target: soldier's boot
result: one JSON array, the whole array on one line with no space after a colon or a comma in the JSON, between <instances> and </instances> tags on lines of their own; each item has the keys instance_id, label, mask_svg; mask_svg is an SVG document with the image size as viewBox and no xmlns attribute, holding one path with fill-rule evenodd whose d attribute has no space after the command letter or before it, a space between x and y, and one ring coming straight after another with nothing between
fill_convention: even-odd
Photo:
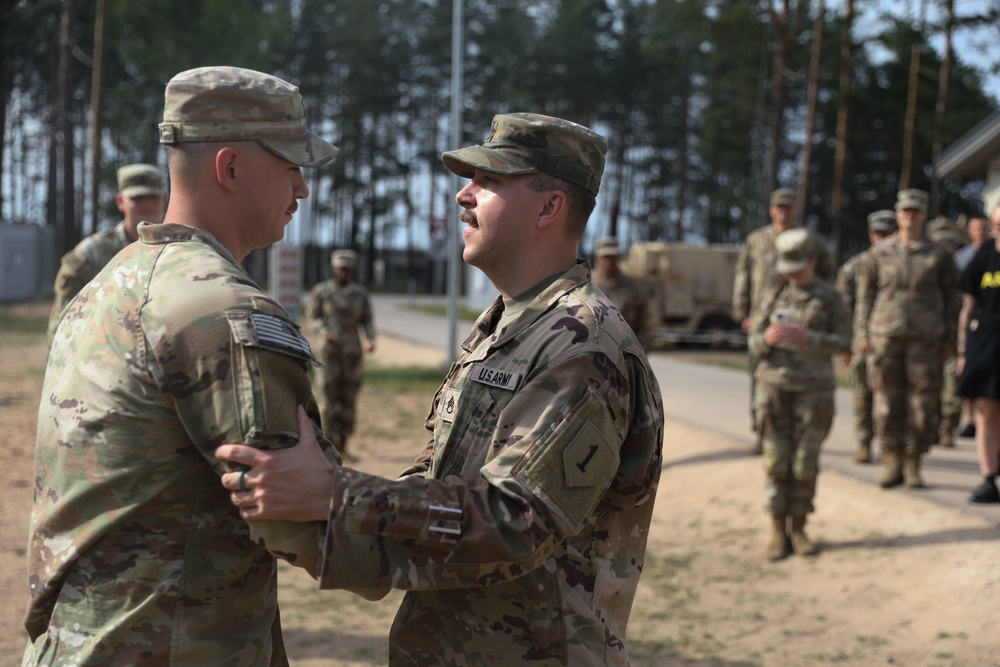
<instances>
[{"instance_id":1,"label":"soldier's boot","mask_svg":"<svg viewBox=\"0 0 1000 667\"><path fill-rule=\"evenodd\" d=\"M762 434L758 431L755 435L755 441L753 447L752 445L751 454L755 456L759 456L763 454L763 441Z\"/></svg>"},{"instance_id":2,"label":"soldier's boot","mask_svg":"<svg viewBox=\"0 0 1000 667\"><path fill-rule=\"evenodd\" d=\"M904 480L901 457L899 451L893 451L885 450L882 455L884 470L877 483L883 488L891 488L902 484Z\"/></svg>"},{"instance_id":3,"label":"soldier's boot","mask_svg":"<svg viewBox=\"0 0 1000 667\"><path fill-rule=\"evenodd\" d=\"M946 448L955 448L954 435L954 430L943 426L940 431L937 444L941 447Z\"/></svg>"},{"instance_id":4,"label":"soldier's boot","mask_svg":"<svg viewBox=\"0 0 1000 667\"><path fill-rule=\"evenodd\" d=\"M792 548L796 554L804 556L816 555L819 551L818 545L810 540L804 532L807 517L803 515L801 516L792 516L790 519L791 524L790 539Z\"/></svg>"},{"instance_id":5,"label":"soldier's boot","mask_svg":"<svg viewBox=\"0 0 1000 667\"><path fill-rule=\"evenodd\" d=\"M787 515L783 514L776 514L771 516L772 522L772 531L770 539L766 548L766 557L771 561L778 561L788 556L790 552L789 540L786 531Z\"/></svg>"},{"instance_id":6,"label":"soldier's boot","mask_svg":"<svg viewBox=\"0 0 1000 667\"><path fill-rule=\"evenodd\" d=\"M923 488L925 485L921 476L921 463L922 453L918 452L907 452L905 456L903 467L903 474L905 485L910 488Z\"/></svg>"},{"instance_id":7,"label":"soldier's boot","mask_svg":"<svg viewBox=\"0 0 1000 667\"><path fill-rule=\"evenodd\" d=\"M854 461L857 463L871 463L871 446L869 442L859 442L854 455Z\"/></svg>"}]
</instances>

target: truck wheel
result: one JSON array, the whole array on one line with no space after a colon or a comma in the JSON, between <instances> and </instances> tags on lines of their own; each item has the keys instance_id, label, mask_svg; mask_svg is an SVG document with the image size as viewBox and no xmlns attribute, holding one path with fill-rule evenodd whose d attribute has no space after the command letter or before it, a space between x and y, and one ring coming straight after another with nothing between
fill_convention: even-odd
<instances>
[{"instance_id":1,"label":"truck wheel","mask_svg":"<svg viewBox=\"0 0 1000 667\"><path fill-rule=\"evenodd\" d=\"M707 340L706 346L713 349L725 347L734 347L731 338L728 334L738 330L736 324L728 316L715 314L707 316L703 319L698 328L699 333L704 334Z\"/></svg>"}]
</instances>

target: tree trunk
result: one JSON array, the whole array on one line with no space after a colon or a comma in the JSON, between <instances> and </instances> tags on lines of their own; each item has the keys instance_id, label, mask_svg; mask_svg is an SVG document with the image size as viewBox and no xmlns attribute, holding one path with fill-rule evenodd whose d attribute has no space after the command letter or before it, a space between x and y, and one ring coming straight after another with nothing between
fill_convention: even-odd
<instances>
[{"instance_id":1,"label":"tree trunk","mask_svg":"<svg viewBox=\"0 0 1000 667\"><path fill-rule=\"evenodd\" d=\"M100 203L99 199L101 164L102 160L103 106L102 84L105 29L106 0L97 0L96 7L93 60L91 87L91 152L90 175L90 189L91 231L97 231L100 219Z\"/></svg>"},{"instance_id":2,"label":"tree trunk","mask_svg":"<svg viewBox=\"0 0 1000 667\"><path fill-rule=\"evenodd\" d=\"M765 172L765 198L776 188L778 171L780 160L780 149L783 125L782 121L785 104L784 82L789 39L791 34L790 19L790 0L784 0L780 14L772 9L771 13L773 46L769 118L769 147Z\"/></svg>"},{"instance_id":3,"label":"tree trunk","mask_svg":"<svg viewBox=\"0 0 1000 667\"><path fill-rule=\"evenodd\" d=\"M75 0L64 0L60 26L57 84L56 95L56 127L58 160L61 167L61 179L58 186L57 203L58 214L56 219L58 227L57 237L60 241L60 250L62 254L72 249L80 240L79 231L75 223L74 162L74 149L73 128L71 116L72 91L71 70L72 31L75 24Z\"/></svg>"},{"instance_id":4,"label":"tree trunk","mask_svg":"<svg viewBox=\"0 0 1000 667\"><path fill-rule=\"evenodd\" d=\"M842 246L844 198L843 194L846 165L847 131L850 108L848 101L851 85L852 32L855 15L855 0L846 0L846 22L841 49L841 66L839 76L838 110L834 159L834 168L831 200L832 206L832 219L831 240L834 248L839 252Z\"/></svg>"},{"instance_id":5,"label":"tree trunk","mask_svg":"<svg viewBox=\"0 0 1000 667\"><path fill-rule=\"evenodd\" d=\"M804 223L805 219L811 155L815 122L818 84L825 10L824 0L819 0L813 31L813 35L807 91L807 114L805 125L796 202L796 208Z\"/></svg>"},{"instance_id":6,"label":"tree trunk","mask_svg":"<svg viewBox=\"0 0 1000 667\"><path fill-rule=\"evenodd\" d=\"M943 55L939 73L938 95L935 110L935 118L932 143L932 161L941 153L943 141L942 137L944 121L948 106L948 98L952 57L952 35L955 19L954 0L946 0L946 8L947 16L945 30L945 42ZM939 180L934 177L931 184L930 216L936 216L939 211L940 202L938 201L940 185Z\"/></svg>"},{"instance_id":7,"label":"tree trunk","mask_svg":"<svg viewBox=\"0 0 1000 667\"><path fill-rule=\"evenodd\" d=\"M912 49L909 75L908 94L904 128L902 166L899 186L899 190L908 189L912 170L912 160L916 113L917 98L921 52L923 44L923 34L925 22L926 0L921 0L921 12L918 37Z\"/></svg>"}]
</instances>

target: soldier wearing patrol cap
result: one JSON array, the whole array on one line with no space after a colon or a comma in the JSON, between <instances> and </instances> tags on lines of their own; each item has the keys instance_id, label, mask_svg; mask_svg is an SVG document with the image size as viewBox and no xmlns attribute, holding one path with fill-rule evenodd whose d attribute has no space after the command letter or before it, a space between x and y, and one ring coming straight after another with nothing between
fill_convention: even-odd
<instances>
[{"instance_id":1,"label":"soldier wearing patrol cap","mask_svg":"<svg viewBox=\"0 0 1000 667\"><path fill-rule=\"evenodd\" d=\"M960 300L958 293L958 270L949 252L940 245L925 239L923 226L927 216L928 196L923 190L907 189L899 192L895 206L898 232L872 248L858 275L857 303L855 309L855 349L866 355L868 377L873 394L876 439L881 445L884 470L879 480L880 487L891 488L904 483L913 489L924 486L921 471L922 458L938 437L943 361L954 353Z\"/></svg>"},{"instance_id":2,"label":"soldier wearing patrol cap","mask_svg":"<svg viewBox=\"0 0 1000 667\"><path fill-rule=\"evenodd\" d=\"M319 576L321 588L394 587L408 589L389 636L389 662L400 667L456 662L513 665L628 665L625 629L643 563L651 513L660 472L664 414L658 386L640 344L611 301L591 283L589 266L575 256L599 188L607 146L605 138L575 123L531 113L498 114L486 143L443 153L445 167L471 180L456 196L465 226L465 261L483 270L501 294L480 317L435 397L426 423L431 440L413 466L395 481L327 465L312 444L308 428L298 448L269 454L236 445L219 448L220 457L254 466L246 476L250 492L237 491L237 474L222 478L247 519L324 518L329 524Z\"/></svg>"},{"instance_id":3,"label":"soldier wearing patrol cap","mask_svg":"<svg viewBox=\"0 0 1000 667\"><path fill-rule=\"evenodd\" d=\"M770 225L750 231L737 258L733 294L733 319L740 324L743 331L748 332L753 314L761 305L765 296L782 282L782 276L775 270L776 260L775 239L779 233L798 226L796 192L793 188L781 187L772 192L769 199ZM817 274L824 279L832 282L835 278L835 261L824 240L814 233L811 242L817 246L818 259ZM750 403L751 409L751 429L756 434L752 454L762 453L762 439L758 417L753 409L754 379L757 358L751 352L748 356L748 366L751 379Z\"/></svg>"},{"instance_id":4,"label":"soldier wearing patrol cap","mask_svg":"<svg viewBox=\"0 0 1000 667\"><path fill-rule=\"evenodd\" d=\"M831 356L849 349L851 338L850 317L842 297L833 286L816 276L819 249L806 229L794 228L782 232L775 238L776 270L785 279L767 295L752 320L748 340L750 351L760 360L756 368L755 408L760 417L763 436L763 459L768 491L767 510L771 517L772 533L765 553L769 560L780 560L792 551L800 555L814 555L819 549L804 532L808 514L813 512L821 446L833 425L835 382Z\"/></svg>"},{"instance_id":5,"label":"soldier wearing patrol cap","mask_svg":"<svg viewBox=\"0 0 1000 667\"><path fill-rule=\"evenodd\" d=\"M306 313L313 331L320 338L322 367L316 370L316 385L324 435L331 440L345 459L352 460L354 456L348 454L348 438L353 434L356 417L356 400L363 381L363 351L374 352L376 336L368 293L365 288L352 280L357 261L357 253L347 249L337 249L331 255L332 278L316 285L310 293ZM362 345L359 329L364 329L366 342Z\"/></svg>"},{"instance_id":6,"label":"soldier wearing patrol cap","mask_svg":"<svg viewBox=\"0 0 1000 667\"><path fill-rule=\"evenodd\" d=\"M859 350L852 349L848 365L852 384L854 428L857 445L854 456L854 462L865 464L871 462L871 443L874 436L873 412L873 399L867 376L865 355ZM865 250L848 259L841 267L838 273L836 287L843 297L853 320L857 297L858 272L869 254L869 250ZM895 214L892 210L882 209L869 214L867 221L868 238L872 246L895 232L897 228Z\"/></svg>"},{"instance_id":7,"label":"soldier wearing patrol cap","mask_svg":"<svg viewBox=\"0 0 1000 667\"><path fill-rule=\"evenodd\" d=\"M648 297L637 283L621 272L619 265L621 253L617 237L606 237L597 242L595 250L595 265L591 280L617 307L645 349L648 349L651 343L651 335L648 308Z\"/></svg>"},{"instance_id":8,"label":"soldier wearing patrol cap","mask_svg":"<svg viewBox=\"0 0 1000 667\"><path fill-rule=\"evenodd\" d=\"M86 238L62 258L55 280L54 291L55 295L48 327L49 339L53 335L63 309L76 294L123 248L138 239L137 226L142 221L158 223L162 220L165 203L165 187L163 173L159 167L149 164L129 164L120 168L117 173L118 191L115 196L116 207L123 213L123 219L113 227L97 232Z\"/></svg>"},{"instance_id":9,"label":"soldier wearing patrol cap","mask_svg":"<svg viewBox=\"0 0 1000 667\"><path fill-rule=\"evenodd\" d=\"M232 67L207 67L181 72L166 85L162 136L173 190L163 224L139 224L139 240L122 251L67 307L52 340L39 415L35 462L35 491L28 556L31 598L24 623L29 637L23 665L127 665L141 664L287 666L278 622L275 553L302 567L316 566L321 523L264 522L248 528L218 481L227 468L213 453L225 441L272 449L294 444L299 425L295 406L304 405L318 422L307 369L315 360L308 344L282 307L258 288L240 263L249 252L279 240L298 203L309 194L300 168L328 163L338 149L307 131L298 88L268 74ZM338 460L330 443L321 439L323 456Z\"/></svg>"}]
</instances>

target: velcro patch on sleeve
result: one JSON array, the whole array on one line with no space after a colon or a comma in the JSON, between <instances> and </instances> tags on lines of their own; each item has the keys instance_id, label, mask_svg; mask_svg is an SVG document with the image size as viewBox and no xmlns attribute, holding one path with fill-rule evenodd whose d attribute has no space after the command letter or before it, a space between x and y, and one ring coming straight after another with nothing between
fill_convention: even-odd
<instances>
[{"instance_id":1,"label":"velcro patch on sleeve","mask_svg":"<svg viewBox=\"0 0 1000 667\"><path fill-rule=\"evenodd\" d=\"M518 475L528 488L539 497L573 534L577 532L597 506L617 471L620 460L617 431L603 399L588 391L566 419L538 449Z\"/></svg>"}]
</instances>

